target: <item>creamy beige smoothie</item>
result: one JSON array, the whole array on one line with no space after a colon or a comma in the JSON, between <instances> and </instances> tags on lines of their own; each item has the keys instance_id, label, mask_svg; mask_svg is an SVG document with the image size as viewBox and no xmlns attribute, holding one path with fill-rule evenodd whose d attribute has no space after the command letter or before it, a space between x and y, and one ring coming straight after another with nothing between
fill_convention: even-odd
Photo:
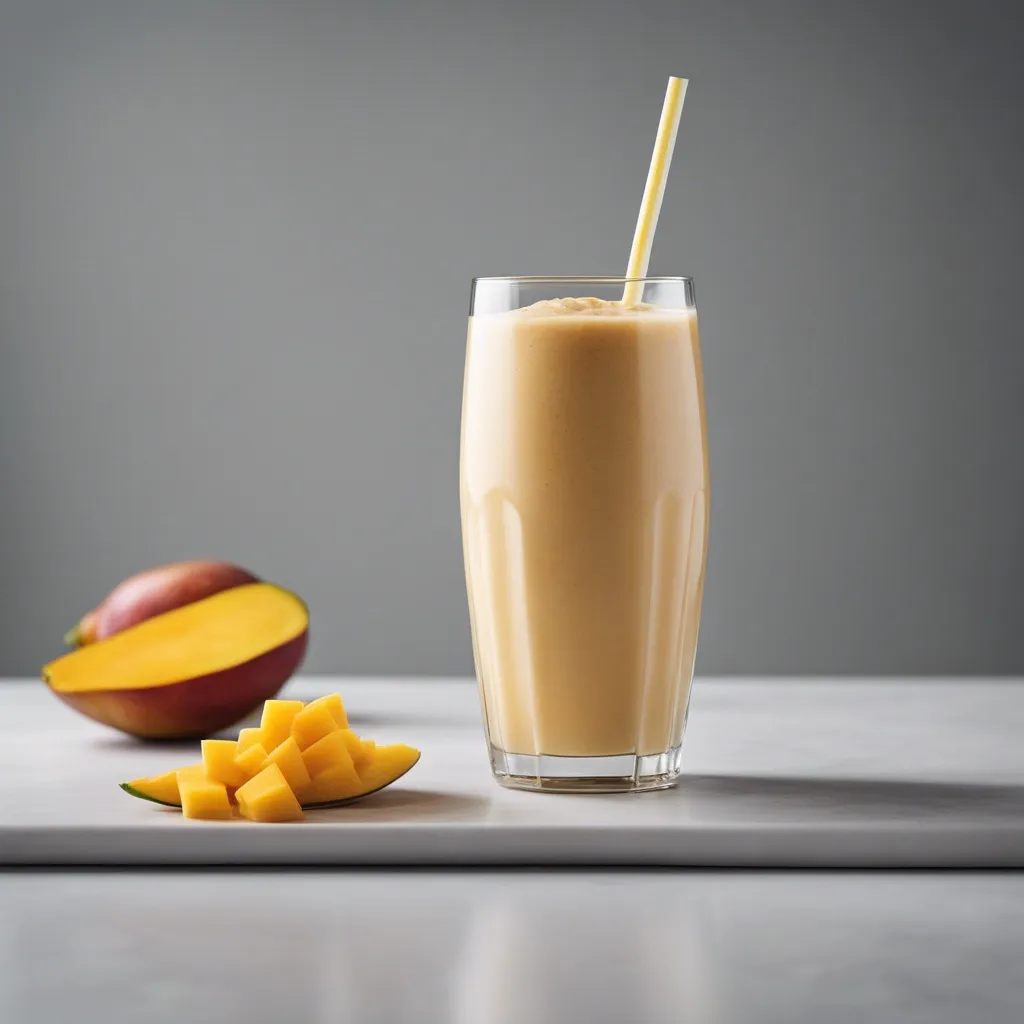
<instances>
[{"instance_id":1,"label":"creamy beige smoothie","mask_svg":"<svg viewBox=\"0 0 1024 1024\"><path fill-rule=\"evenodd\" d=\"M661 754L679 746L686 716L700 616L708 525L708 465L698 324L695 312L570 297L470 318L462 422L461 501L467 582L477 670L491 745L512 754L588 757Z\"/></svg>"}]
</instances>

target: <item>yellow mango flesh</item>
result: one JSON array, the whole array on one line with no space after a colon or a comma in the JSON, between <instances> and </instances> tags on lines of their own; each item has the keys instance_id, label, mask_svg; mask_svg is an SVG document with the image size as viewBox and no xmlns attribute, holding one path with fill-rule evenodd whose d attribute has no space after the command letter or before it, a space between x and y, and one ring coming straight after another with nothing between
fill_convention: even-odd
<instances>
[{"instance_id":1,"label":"yellow mango flesh","mask_svg":"<svg viewBox=\"0 0 1024 1024\"><path fill-rule=\"evenodd\" d=\"M296 715L291 724L291 734L295 739L299 747L303 751L330 733L341 730L330 708L325 704L319 701L314 701L305 707Z\"/></svg>"},{"instance_id":2,"label":"yellow mango flesh","mask_svg":"<svg viewBox=\"0 0 1024 1024\"><path fill-rule=\"evenodd\" d=\"M373 759L376 746L376 740L356 737L359 739L359 750L353 753L353 761L358 769L370 763Z\"/></svg>"},{"instance_id":3,"label":"yellow mango flesh","mask_svg":"<svg viewBox=\"0 0 1024 1024\"><path fill-rule=\"evenodd\" d=\"M294 700L280 700L272 699L265 702L260 725L261 742L265 750L272 751L289 737L294 719L302 711L304 706L302 701Z\"/></svg>"},{"instance_id":4,"label":"yellow mango flesh","mask_svg":"<svg viewBox=\"0 0 1024 1024\"><path fill-rule=\"evenodd\" d=\"M389 784L409 771L418 762L420 755L420 751L405 744L376 745L373 758L366 767L360 770L360 778L370 791Z\"/></svg>"},{"instance_id":5,"label":"yellow mango flesh","mask_svg":"<svg viewBox=\"0 0 1024 1024\"><path fill-rule=\"evenodd\" d=\"M265 768L239 789L236 794L240 813L250 820L260 822L283 822L301 819L303 815L302 808L285 779L280 767L275 763Z\"/></svg>"},{"instance_id":6,"label":"yellow mango flesh","mask_svg":"<svg viewBox=\"0 0 1024 1024\"><path fill-rule=\"evenodd\" d=\"M302 752L302 757L309 775L313 779L329 770L336 770L344 772L357 782L358 776L349 749L348 744L342 730L336 730L322 738Z\"/></svg>"},{"instance_id":7,"label":"yellow mango flesh","mask_svg":"<svg viewBox=\"0 0 1024 1024\"><path fill-rule=\"evenodd\" d=\"M241 755L250 747L258 743L262 743L262 734L261 729L257 727L251 728L244 728L240 730L237 742L236 758Z\"/></svg>"},{"instance_id":8,"label":"yellow mango flesh","mask_svg":"<svg viewBox=\"0 0 1024 1024\"><path fill-rule=\"evenodd\" d=\"M238 740L203 740L203 762L158 775L134 780L121 786L130 795L182 808L185 817L223 819L232 817L231 799L235 799L243 816L255 821L289 821L302 816L302 808L357 799L384 787L406 773L419 759L419 751L404 744L377 746L373 740L360 738L349 728L339 726L335 703L323 697L304 707L300 701L267 700L260 729L241 730ZM267 754L263 738L284 733L284 739ZM299 742L316 736L303 750Z\"/></svg>"},{"instance_id":9,"label":"yellow mango flesh","mask_svg":"<svg viewBox=\"0 0 1024 1024\"><path fill-rule=\"evenodd\" d=\"M178 770L177 777L183 816L187 818L208 820L229 819L233 816L226 786L222 783L212 781L207 778L203 765Z\"/></svg>"},{"instance_id":10,"label":"yellow mango flesh","mask_svg":"<svg viewBox=\"0 0 1024 1024\"><path fill-rule=\"evenodd\" d=\"M235 766L245 775L245 779L248 780L260 771L267 756L266 749L258 742L249 746L240 754L235 757Z\"/></svg>"},{"instance_id":11,"label":"yellow mango flesh","mask_svg":"<svg viewBox=\"0 0 1024 1024\"><path fill-rule=\"evenodd\" d=\"M346 712L339 693L332 693L316 699L310 702L307 706L309 708L317 707L322 705L328 708L339 727L344 729L348 727L348 721Z\"/></svg>"},{"instance_id":12,"label":"yellow mango flesh","mask_svg":"<svg viewBox=\"0 0 1024 1024\"><path fill-rule=\"evenodd\" d=\"M43 667L43 679L58 692L67 693L157 688L235 668L302 635L308 626L308 612L302 601L293 594L272 584L257 583L236 587L143 621L102 641L84 646L59 658Z\"/></svg>"},{"instance_id":13,"label":"yellow mango flesh","mask_svg":"<svg viewBox=\"0 0 1024 1024\"><path fill-rule=\"evenodd\" d=\"M348 728L343 728L340 731L350 755L355 763L362 755L362 742L356 733L352 730Z\"/></svg>"},{"instance_id":14,"label":"yellow mango flesh","mask_svg":"<svg viewBox=\"0 0 1024 1024\"><path fill-rule=\"evenodd\" d=\"M236 788L248 780L249 776L236 765L237 741L209 739L201 742L202 758L206 777L211 781L221 783L230 788Z\"/></svg>"},{"instance_id":15,"label":"yellow mango flesh","mask_svg":"<svg viewBox=\"0 0 1024 1024\"><path fill-rule=\"evenodd\" d=\"M351 774L341 769L331 768L314 778L303 794L304 804L308 806L334 802L353 798L361 792L362 782L354 771Z\"/></svg>"},{"instance_id":16,"label":"yellow mango flesh","mask_svg":"<svg viewBox=\"0 0 1024 1024\"><path fill-rule=\"evenodd\" d=\"M400 744L376 748L378 752L382 751L386 754L379 764L372 762L353 779L350 773L338 767L330 768L314 778L303 794L303 806L310 807L320 804L354 799L374 792L392 783L413 767L420 757L419 750Z\"/></svg>"},{"instance_id":17,"label":"yellow mango flesh","mask_svg":"<svg viewBox=\"0 0 1024 1024\"><path fill-rule=\"evenodd\" d=\"M261 770L266 768L273 764L277 765L290 789L297 795L310 783L310 776L297 743L293 737L289 737L269 754L261 765Z\"/></svg>"}]
</instances>

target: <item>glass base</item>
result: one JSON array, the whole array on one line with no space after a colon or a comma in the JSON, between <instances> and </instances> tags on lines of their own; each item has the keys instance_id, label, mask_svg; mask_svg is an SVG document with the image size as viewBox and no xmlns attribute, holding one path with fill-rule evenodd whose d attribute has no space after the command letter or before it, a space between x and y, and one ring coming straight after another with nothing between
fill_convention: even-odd
<instances>
[{"instance_id":1,"label":"glass base","mask_svg":"<svg viewBox=\"0 0 1024 1024\"><path fill-rule=\"evenodd\" d=\"M490 754L492 769L496 780L505 787L535 791L586 793L638 792L665 789L675 785L680 773L681 745L664 753L639 756L631 754L600 757L576 757L509 753L491 745Z\"/></svg>"}]
</instances>

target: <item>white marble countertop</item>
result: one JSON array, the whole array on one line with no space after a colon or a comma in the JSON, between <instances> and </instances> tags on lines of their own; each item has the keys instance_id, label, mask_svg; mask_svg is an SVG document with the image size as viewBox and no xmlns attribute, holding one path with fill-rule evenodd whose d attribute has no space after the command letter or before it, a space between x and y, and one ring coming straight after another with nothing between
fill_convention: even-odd
<instances>
[{"instance_id":1,"label":"white marble countertop","mask_svg":"<svg viewBox=\"0 0 1024 1024\"><path fill-rule=\"evenodd\" d=\"M95 1020L116 1024L223 1024L228 1021L355 1022L609 1022L749 1024L892 1021L904 1024L1000 1024L1024 1020L1019 964L1024 942L1024 875L1016 872L496 869L251 869L71 870L0 867L0 1022ZM735 811L768 796L800 808L844 803L876 814L876 801L916 814L962 813L965 795L992 796L1008 815L1021 784L1021 685L1010 682L714 682L698 685L687 745L687 772ZM319 680L298 684L298 692L341 688L362 731L420 742L437 767L466 756L481 797L511 815L505 795L558 807L562 798L504 793L488 779L471 686L441 683L421 705L406 690L421 683ZM155 763L168 753L129 744L80 720L29 685L0 687L0 758L10 778L24 751L13 717L51 722L50 766L41 793L57 788L68 775L61 744L82 742ZM460 728L452 708L460 708L467 747L444 754L440 740ZM16 809L9 792L0 803L0 825ZM416 783L423 792L435 784L432 774Z\"/></svg>"},{"instance_id":2,"label":"white marble countertop","mask_svg":"<svg viewBox=\"0 0 1024 1024\"><path fill-rule=\"evenodd\" d=\"M673 791L636 795L555 795L507 791L492 782L486 760L475 687L463 680L307 679L293 682L286 692L305 697L337 688L343 693L355 728L384 742L402 739L423 749L422 763L394 787L352 807L311 814L303 825L258 826L245 822L193 822L123 795L116 783L198 759L198 746L144 746L76 715L37 683L0 683L0 751L16 771L0 774L0 864L294 864L506 865L510 864L841 867L983 867L1024 865L1024 744L1020 743L1024 686L1015 682L818 680L705 681L695 685L680 785Z\"/></svg>"}]
</instances>

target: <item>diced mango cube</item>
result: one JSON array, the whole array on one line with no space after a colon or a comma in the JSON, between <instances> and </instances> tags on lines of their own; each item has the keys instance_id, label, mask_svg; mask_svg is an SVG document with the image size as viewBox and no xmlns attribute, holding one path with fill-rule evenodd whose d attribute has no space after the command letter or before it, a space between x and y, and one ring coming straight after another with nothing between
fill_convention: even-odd
<instances>
[{"instance_id":1,"label":"diced mango cube","mask_svg":"<svg viewBox=\"0 0 1024 1024\"><path fill-rule=\"evenodd\" d=\"M250 745L243 753L236 756L235 764L238 769L245 774L246 780L250 779L260 771L267 756L266 751L261 742Z\"/></svg>"},{"instance_id":2,"label":"diced mango cube","mask_svg":"<svg viewBox=\"0 0 1024 1024\"><path fill-rule=\"evenodd\" d=\"M178 770L177 777L183 816L187 818L200 819L231 819L232 812L226 786L222 783L211 781L206 776L204 766L200 765Z\"/></svg>"},{"instance_id":3,"label":"diced mango cube","mask_svg":"<svg viewBox=\"0 0 1024 1024\"><path fill-rule=\"evenodd\" d=\"M359 780L344 734L342 730L335 730L322 738L302 752L302 757L309 775L313 780L328 770L338 770L354 780Z\"/></svg>"},{"instance_id":4,"label":"diced mango cube","mask_svg":"<svg viewBox=\"0 0 1024 1024\"><path fill-rule=\"evenodd\" d=\"M208 739L201 742L202 758L206 776L210 781L217 782L231 788L236 788L244 783L249 778L235 763L237 748L237 741L229 740Z\"/></svg>"},{"instance_id":5,"label":"diced mango cube","mask_svg":"<svg viewBox=\"0 0 1024 1024\"><path fill-rule=\"evenodd\" d=\"M180 793L181 780L185 779L193 779L205 780L205 765L201 762L191 764L178 768L175 773L178 781Z\"/></svg>"},{"instance_id":6,"label":"diced mango cube","mask_svg":"<svg viewBox=\"0 0 1024 1024\"><path fill-rule=\"evenodd\" d=\"M331 732L339 731L340 727L330 709L326 704L314 701L297 713L291 723L291 734L295 739L301 751L305 750Z\"/></svg>"},{"instance_id":7,"label":"diced mango cube","mask_svg":"<svg viewBox=\"0 0 1024 1024\"><path fill-rule=\"evenodd\" d=\"M265 822L280 822L301 819L303 815L302 808L294 794L288 785L278 764L272 763L247 782L237 791L236 796L241 814L252 821Z\"/></svg>"},{"instance_id":8,"label":"diced mango cube","mask_svg":"<svg viewBox=\"0 0 1024 1024\"><path fill-rule=\"evenodd\" d=\"M261 721L260 730L261 736L260 740L265 750L272 751L290 735L294 718L303 710L303 702L295 700L267 700L264 705Z\"/></svg>"},{"instance_id":9,"label":"diced mango cube","mask_svg":"<svg viewBox=\"0 0 1024 1024\"><path fill-rule=\"evenodd\" d=\"M297 743L293 737L289 737L269 754L261 765L261 770L272 764L277 764L289 787L298 796L301 792L310 782L310 776Z\"/></svg>"},{"instance_id":10,"label":"diced mango cube","mask_svg":"<svg viewBox=\"0 0 1024 1024\"><path fill-rule=\"evenodd\" d=\"M347 715L339 693L332 693L318 698L306 705L307 708L322 705L328 708L340 728L347 728L348 724Z\"/></svg>"},{"instance_id":11,"label":"diced mango cube","mask_svg":"<svg viewBox=\"0 0 1024 1024\"><path fill-rule=\"evenodd\" d=\"M341 732L349 752L354 761L360 753L362 748L360 739L354 731L349 728L343 728Z\"/></svg>"},{"instance_id":12,"label":"diced mango cube","mask_svg":"<svg viewBox=\"0 0 1024 1024\"><path fill-rule=\"evenodd\" d=\"M372 761L376 745L376 740L365 738L360 738L359 743L360 743L359 750L353 753L353 761L358 771Z\"/></svg>"},{"instance_id":13,"label":"diced mango cube","mask_svg":"<svg viewBox=\"0 0 1024 1024\"><path fill-rule=\"evenodd\" d=\"M262 743L262 734L261 729L257 727L240 729L237 744L236 757L240 756L250 747L257 743Z\"/></svg>"}]
</instances>

